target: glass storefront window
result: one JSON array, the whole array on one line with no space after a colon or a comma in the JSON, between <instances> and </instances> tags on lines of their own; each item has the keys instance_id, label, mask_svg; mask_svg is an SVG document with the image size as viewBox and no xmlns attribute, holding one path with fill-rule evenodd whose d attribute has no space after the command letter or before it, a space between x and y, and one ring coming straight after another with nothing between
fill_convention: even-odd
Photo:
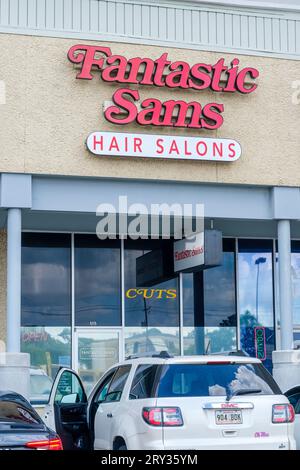
<instances>
[{"instance_id":1,"label":"glass storefront window","mask_svg":"<svg viewBox=\"0 0 300 470\"><path fill-rule=\"evenodd\" d=\"M204 294L205 316L205 326L217 327L215 326L231 327L237 325L236 304L235 275L235 251L234 240L223 239L223 262L222 266L206 270L204 273Z\"/></svg>"},{"instance_id":2,"label":"glass storefront window","mask_svg":"<svg viewBox=\"0 0 300 470\"><path fill-rule=\"evenodd\" d=\"M22 326L71 326L71 235L61 234L23 233L22 240L22 293L21 297L22 313L21 318Z\"/></svg>"},{"instance_id":3,"label":"glass storefront window","mask_svg":"<svg viewBox=\"0 0 300 470\"><path fill-rule=\"evenodd\" d=\"M63 366L66 367L71 367L71 328L67 327L22 327L21 332L21 351L30 354L31 363L30 374L30 401L34 404L46 404L48 401L53 381L59 368Z\"/></svg>"},{"instance_id":4,"label":"glass storefront window","mask_svg":"<svg viewBox=\"0 0 300 470\"><path fill-rule=\"evenodd\" d=\"M183 335L184 355L210 354L217 353L226 353L233 350L236 350L237 346L236 327L183 327Z\"/></svg>"},{"instance_id":5,"label":"glass storefront window","mask_svg":"<svg viewBox=\"0 0 300 470\"><path fill-rule=\"evenodd\" d=\"M295 346L298 347L300 346L300 338L299 334L300 322L300 240L292 240L291 245L291 276L292 298L293 320L295 331L294 336ZM278 254L278 245L276 241L276 256L275 271L276 293L276 300L277 322L280 329L280 313L279 290L279 277ZM280 336L278 339L280 340Z\"/></svg>"},{"instance_id":6,"label":"glass storefront window","mask_svg":"<svg viewBox=\"0 0 300 470\"><path fill-rule=\"evenodd\" d=\"M171 354L176 355L180 354L179 321L179 286L178 277L168 271L172 263L172 242L160 240L138 240L134 242L129 240L125 242L124 263L125 298L125 356L153 352L167 351Z\"/></svg>"},{"instance_id":7,"label":"glass storefront window","mask_svg":"<svg viewBox=\"0 0 300 470\"><path fill-rule=\"evenodd\" d=\"M180 355L180 345L179 328L165 327L151 327L147 328L139 327L125 327L125 357L132 355L141 355L146 353L166 351L173 355Z\"/></svg>"},{"instance_id":8,"label":"glass storefront window","mask_svg":"<svg viewBox=\"0 0 300 470\"><path fill-rule=\"evenodd\" d=\"M291 248L292 251L291 256L291 272L292 284L293 306L293 319L294 325L300 325L300 241L292 241Z\"/></svg>"},{"instance_id":9,"label":"glass storefront window","mask_svg":"<svg viewBox=\"0 0 300 470\"><path fill-rule=\"evenodd\" d=\"M297 327L297 329L294 329L293 334L294 346L296 349L300 349L300 331Z\"/></svg>"},{"instance_id":10,"label":"glass storefront window","mask_svg":"<svg viewBox=\"0 0 300 470\"><path fill-rule=\"evenodd\" d=\"M273 240L238 240L239 253L235 254L235 239L223 239L223 265L196 273L183 274L183 325L180 324L180 304L179 277L172 270L173 243L169 240L125 240L123 257L124 263L124 324L122 324L121 271L121 240L100 241L95 235L74 235L74 313L75 331L71 334L71 236L66 234L33 234L25 233L22 240L22 351L31 353L32 401L47 401L46 397L56 371L61 366L76 366L87 386L91 387L95 381L109 366L118 361L125 347L125 356L166 350L174 355L228 352L237 348L236 261L238 255L239 279L239 299L241 347L252 356L260 357L266 367L271 368L271 353L275 346L274 329L273 273ZM300 243L295 241L292 245L292 274L295 320L300 323ZM72 334L74 338L74 357L71 361L71 346ZM180 349L182 333L183 351Z\"/></svg>"},{"instance_id":11,"label":"glass storefront window","mask_svg":"<svg viewBox=\"0 0 300 470\"><path fill-rule=\"evenodd\" d=\"M134 242L126 241L124 256L125 304L125 326L140 327L172 327L179 326L179 295L178 276L168 279L168 273L164 272L165 266L163 259L166 244L161 241L141 240ZM173 261L171 257L169 264Z\"/></svg>"},{"instance_id":12,"label":"glass storefront window","mask_svg":"<svg viewBox=\"0 0 300 470\"><path fill-rule=\"evenodd\" d=\"M259 357L263 362L265 366L271 369L272 365L272 352L275 347L274 322L273 287L273 240L239 240L239 252L238 256L239 272L239 288L241 343L241 347L252 356Z\"/></svg>"},{"instance_id":13,"label":"glass storefront window","mask_svg":"<svg viewBox=\"0 0 300 470\"><path fill-rule=\"evenodd\" d=\"M121 325L121 306L120 241L116 240L101 241L94 235L75 235L75 324L78 326L117 326Z\"/></svg>"},{"instance_id":14,"label":"glass storefront window","mask_svg":"<svg viewBox=\"0 0 300 470\"><path fill-rule=\"evenodd\" d=\"M183 274L183 320L184 354L202 354L204 353L228 351L236 349L236 326L237 322L236 309L235 270L235 242L231 239L223 239L223 265L196 273Z\"/></svg>"},{"instance_id":15,"label":"glass storefront window","mask_svg":"<svg viewBox=\"0 0 300 470\"><path fill-rule=\"evenodd\" d=\"M87 395L88 395L94 385L98 380L111 366L119 361L120 337L120 332L117 330L97 329L88 330L80 329L76 331L77 353L77 369L85 388Z\"/></svg>"},{"instance_id":16,"label":"glass storefront window","mask_svg":"<svg viewBox=\"0 0 300 470\"><path fill-rule=\"evenodd\" d=\"M239 240L239 253L238 257L239 269L239 293L241 324L251 320L254 323L266 326L273 327L274 323L273 294L273 263L272 258L273 244L272 240Z\"/></svg>"}]
</instances>

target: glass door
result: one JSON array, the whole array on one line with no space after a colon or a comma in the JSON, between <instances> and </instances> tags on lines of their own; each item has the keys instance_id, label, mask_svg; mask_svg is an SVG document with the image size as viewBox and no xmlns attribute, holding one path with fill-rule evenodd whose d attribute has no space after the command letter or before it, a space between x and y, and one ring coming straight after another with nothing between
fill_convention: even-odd
<instances>
[{"instance_id":1,"label":"glass door","mask_svg":"<svg viewBox=\"0 0 300 470\"><path fill-rule=\"evenodd\" d=\"M74 368L79 375L84 385L86 392L88 395L94 385L107 369L120 360L121 344L121 333L120 329L92 328L76 328L74 338Z\"/></svg>"}]
</instances>

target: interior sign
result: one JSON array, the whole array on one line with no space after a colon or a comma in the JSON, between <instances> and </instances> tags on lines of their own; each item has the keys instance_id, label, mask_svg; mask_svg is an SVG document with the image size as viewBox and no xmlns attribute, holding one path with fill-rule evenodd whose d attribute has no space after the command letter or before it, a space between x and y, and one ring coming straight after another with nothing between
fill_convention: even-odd
<instances>
[{"instance_id":1,"label":"interior sign","mask_svg":"<svg viewBox=\"0 0 300 470\"><path fill-rule=\"evenodd\" d=\"M254 328L255 341L255 345L256 357L262 361L266 360L266 341L265 328L260 326Z\"/></svg>"},{"instance_id":2,"label":"interior sign","mask_svg":"<svg viewBox=\"0 0 300 470\"><path fill-rule=\"evenodd\" d=\"M203 160L229 162L237 160L241 154L241 148L239 143L233 140L226 139L177 136L156 135L144 134L134 134L107 132L95 132L89 135L86 143L89 151L96 155L115 156L121 157L125 155L133 157L161 158L174 159L197 160Z\"/></svg>"},{"instance_id":3,"label":"interior sign","mask_svg":"<svg viewBox=\"0 0 300 470\"><path fill-rule=\"evenodd\" d=\"M167 289L135 288L131 288L126 291L126 298L129 299L136 299L137 297L141 297L144 299L157 299L159 300L164 299L176 299L177 297L177 293L176 289Z\"/></svg>"}]
</instances>

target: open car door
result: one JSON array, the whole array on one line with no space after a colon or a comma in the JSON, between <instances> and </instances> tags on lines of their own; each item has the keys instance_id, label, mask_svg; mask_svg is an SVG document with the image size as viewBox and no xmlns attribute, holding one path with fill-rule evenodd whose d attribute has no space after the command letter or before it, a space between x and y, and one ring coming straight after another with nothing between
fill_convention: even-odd
<instances>
[{"instance_id":1,"label":"open car door","mask_svg":"<svg viewBox=\"0 0 300 470\"><path fill-rule=\"evenodd\" d=\"M297 450L300 450L300 386L296 386L286 392L285 393L290 402L293 405L295 412L294 432L294 436L296 441L296 446Z\"/></svg>"},{"instance_id":2,"label":"open car door","mask_svg":"<svg viewBox=\"0 0 300 470\"><path fill-rule=\"evenodd\" d=\"M62 368L58 372L53 384L48 404L45 408L44 420L48 427L56 431L61 438L64 450L86 450L90 449L90 440L87 416L87 409L88 405L85 390L79 377L72 369Z\"/></svg>"}]
</instances>

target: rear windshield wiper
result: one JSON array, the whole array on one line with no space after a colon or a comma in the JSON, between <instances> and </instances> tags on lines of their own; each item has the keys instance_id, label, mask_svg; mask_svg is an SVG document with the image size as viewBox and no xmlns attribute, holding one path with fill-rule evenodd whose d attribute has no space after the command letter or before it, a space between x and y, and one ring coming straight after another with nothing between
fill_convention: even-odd
<instances>
[{"instance_id":1,"label":"rear windshield wiper","mask_svg":"<svg viewBox=\"0 0 300 470\"><path fill-rule=\"evenodd\" d=\"M256 389L252 388L254 389L239 389L235 391L232 393L228 393L226 397L227 402L228 401L235 396L241 395L254 394L258 394L262 392L262 390L260 389Z\"/></svg>"}]
</instances>

